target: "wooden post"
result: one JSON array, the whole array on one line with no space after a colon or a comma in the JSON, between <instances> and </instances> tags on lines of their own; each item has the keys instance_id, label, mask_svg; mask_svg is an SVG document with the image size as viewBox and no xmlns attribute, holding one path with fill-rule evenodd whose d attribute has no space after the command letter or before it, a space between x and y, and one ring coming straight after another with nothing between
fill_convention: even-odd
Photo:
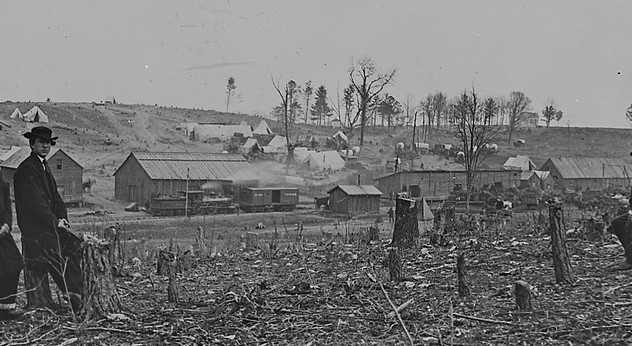
<instances>
[{"instance_id":1,"label":"wooden post","mask_svg":"<svg viewBox=\"0 0 632 346\"><path fill-rule=\"evenodd\" d=\"M402 267L401 258L397 247L392 247L389 252L387 262L389 270L390 280L394 282L400 282L402 274Z\"/></svg>"},{"instance_id":2,"label":"wooden post","mask_svg":"<svg viewBox=\"0 0 632 346\"><path fill-rule=\"evenodd\" d=\"M418 206L416 202L411 199L398 197L396 200L395 222L391 246L406 249L415 245L416 241L419 237L418 220L417 216Z\"/></svg>"},{"instance_id":3,"label":"wooden post","mask_svg":"<svg viewBox=\"0 0 632 346\"><path fill-rule=\"evenodd\" d=\"M471 294L469 286L467 282L466 274L465 261L464 253L460 253L457 258L457 268L458 288L459 296L463 298L465 297L469 297Z\"/></svg>"},{"instance_id":4,"label":"wooden post","mask_svg":"<svg viewBox=\"0 0 632 346\"><path fill-rule=\"evenodd\" d=\"M566 236L565 231L563 228L563 214L560 201L553 200L549 202L549 219L552 250L554 270L557 283L564 284L574 283L576 280L572 270L566 244Z\"/></svg>"},{"instance_id":5,"label":"wooden post","mask_svg":"<svg viewBox=\"0 0 632 346\"><path fill-rule=\"evenodd\" d=\"M91 237L84 236L82 244L83 282L83 289L82 293L83 305L82 311L86 313L88 316L101 317L114 313L118 313L123 309L115 286L110 259L111 244L106 241Z\"/></svg>"},{"instance_id":6,"label":"wooden post","mask_svg":"<svg viewBox=\"0 0 632 346\"><path fill-rule=\"evenodd\" d=\"M519 310L532 310L531 297L531 291L528 283L521 280L515 282L514 288L515 298L516 304Z\"/></svg>"}]
</instances>

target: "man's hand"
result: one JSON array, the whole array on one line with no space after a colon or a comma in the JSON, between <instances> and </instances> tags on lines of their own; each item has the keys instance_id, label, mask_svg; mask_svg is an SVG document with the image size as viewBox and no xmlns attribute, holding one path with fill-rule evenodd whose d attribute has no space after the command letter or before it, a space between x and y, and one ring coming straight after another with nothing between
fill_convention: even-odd
<instances>
[{"instance_id":1,"label":"man's hand","mask_svg":"<svg viewBox=\"0 0 632 346\"><path fill-rule=\"evenodd\" d=\"M57 227L60 228L70 229L70 226L67 220L65 219L60 219L59 218Z\"/></svg>"},{"instance_id":2,"label":"man's hand","mask_svg":"<svg viewBox=\"0 0 632 346\"><path fill-rule=\"evenodd\" d=\"M0 237L4 236L5 235L10 233L10 229L9 225L5 223L0 228Z\"/></svg>"}]
</instances>

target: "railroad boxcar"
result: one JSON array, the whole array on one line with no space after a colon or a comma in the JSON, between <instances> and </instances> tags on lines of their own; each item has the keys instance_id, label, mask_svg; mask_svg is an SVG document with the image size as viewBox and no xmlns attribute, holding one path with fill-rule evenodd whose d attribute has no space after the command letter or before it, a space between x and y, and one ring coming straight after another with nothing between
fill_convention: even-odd
<instances>
[{"instance_id":1,"label":"railroad boxcar","mask_svg":"<svg viewBox=\"0 0 632 346\"><path fill-rule=\"evenodd\" d=\"M298 188L242 188L240 191L240 209L246 212L284 211L290 211L294 209L298 203Z\"/></svg>"}]
</instances>

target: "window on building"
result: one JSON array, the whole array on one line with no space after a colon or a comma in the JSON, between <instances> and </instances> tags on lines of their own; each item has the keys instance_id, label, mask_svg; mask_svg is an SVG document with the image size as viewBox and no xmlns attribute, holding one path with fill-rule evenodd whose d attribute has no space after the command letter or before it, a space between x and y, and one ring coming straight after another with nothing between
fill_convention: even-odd
<instances>
[{"instance_id":1,"label":"window on building","mask_svg":"<svg viewBox=\"0 0 632 346\"><path fill-rule=\"evenodd\" d=\"M61 159L57 159L56 162L56 169L60 171L63 170L63 160Z\"/></svg>"},{"instance_id":2,"label":"window on building","mask_svg":"<svg viewBox=\"0 0 632 346\"><path fill-rule=\"evenodd\" d=\"M407 186L406 185L402 185L402 187L401 191L403 192L407 192Z\"/></svg>"}]
</instances>

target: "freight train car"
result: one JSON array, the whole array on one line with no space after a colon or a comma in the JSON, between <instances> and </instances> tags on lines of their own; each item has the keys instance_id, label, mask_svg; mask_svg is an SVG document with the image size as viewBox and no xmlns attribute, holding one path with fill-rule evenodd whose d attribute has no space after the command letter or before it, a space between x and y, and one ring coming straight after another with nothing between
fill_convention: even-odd
<instances>
[{"instance_id":1,"label":"freight train car","mask_svg":"<svg viewBox=\"0 0 632 346\"><path fill-rule=\"evenodd\" d=\"M298 188L242 188L240 191L240 209L246 212L284 211L290 211L294 209L298 203Z\"/></svg>"}]
</instances>

